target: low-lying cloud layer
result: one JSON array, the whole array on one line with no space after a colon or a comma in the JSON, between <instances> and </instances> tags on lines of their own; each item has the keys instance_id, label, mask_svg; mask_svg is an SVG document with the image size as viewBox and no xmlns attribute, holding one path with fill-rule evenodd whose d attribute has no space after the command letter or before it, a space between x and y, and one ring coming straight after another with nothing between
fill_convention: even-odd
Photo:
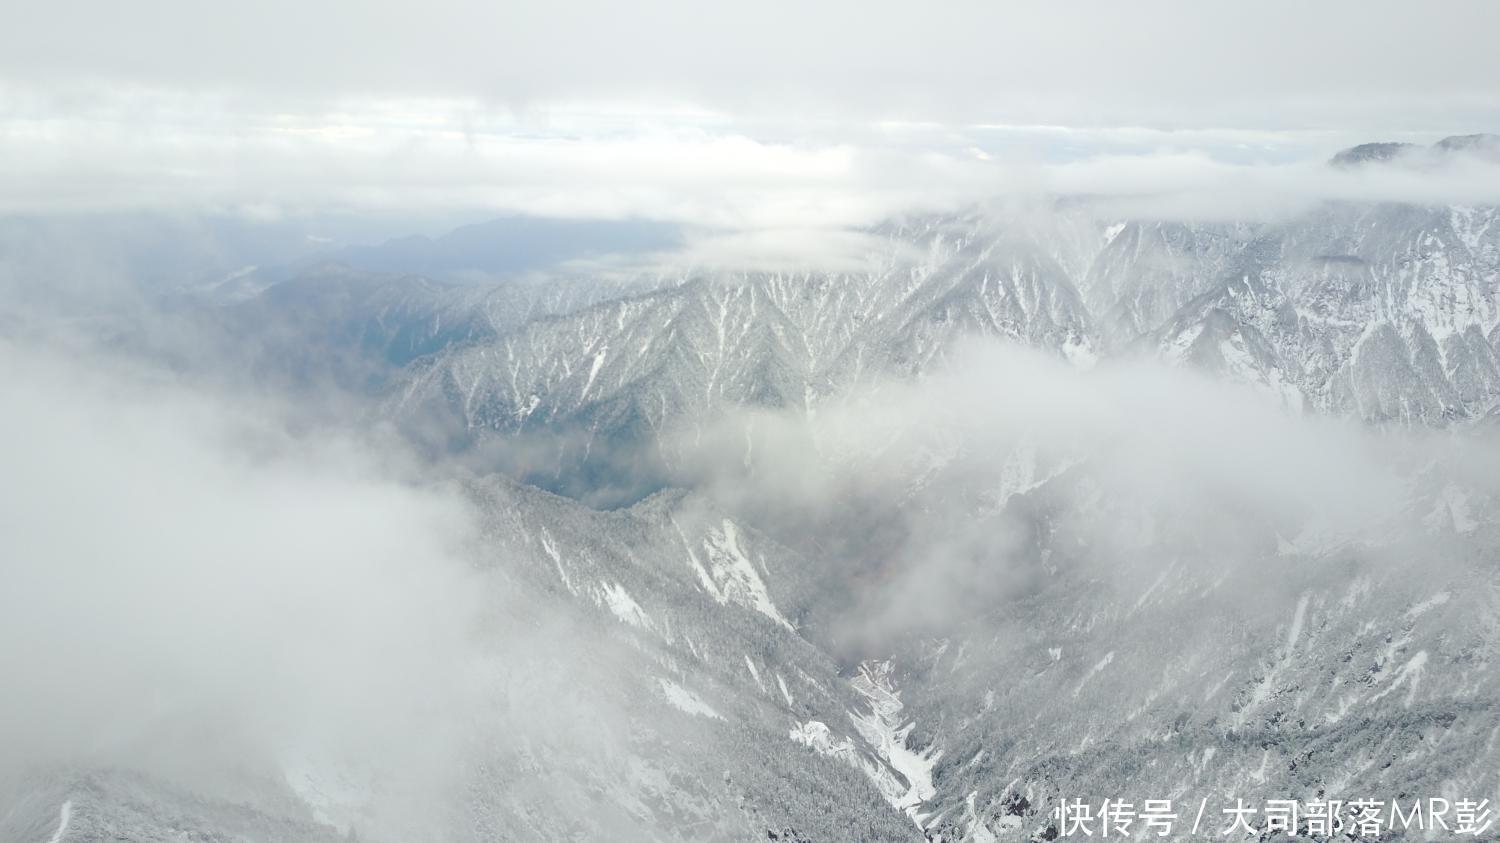
<instances>
[{"instance_id":1,"label":"low-lying cloud layer","mask_svg":"<svg viewBox=\"0 0 1500 843\"><path fill-rule=\"evenodd\" d=\"M482 589L465 562L474 537L471 515L457 496L402 482L353 440L298 441L246 407L228 407L117 367L92 368L7 345L0 347L4 400L4 488L0 492L0 671L8 678L0 725L7 773L16 765L85 762L163 767L169 775L261 767L310 746L358 758L378 743L394 769L432 770L426 762L453 752L448 724L466 716L481 651L475 641Z\"/></svg>"},{"instance_id":2,"label":"low-lying cloud layer","mask_svg":"<svg viewBox=\"0 0 1500 843\"><path fill-rule=\"evenodd\" d=\"M1500 202L1500 162L1475 155L1452 154L1439 165L1330 168L1325 162L1339 147L1390 137L1355 133L1070 131L1033 127L855 125L822 131L799 124L761 125L689 115L577 116L550 127L499 117L470 102L361 102L339 111L237 111L233 100L207 98L200 102L158 92L81 105L55 98L13 108L0 122L0 211L24 213L157 210L231 213L260 220L348 212L443 217L520 213L565 218L647 218L738 231L847 228L869 225L898 214L950 210L987 201L1044 202L1059 196L1094 196L1119 215L1182 218L1260 218L1294 212L1316 201L1345 199L1460 204ZM1396 138L1429 142L1440 135L1427 133Z\"/></svg>"},{"instance_id":3,"label":"low-lying cloud layer","mask_svg":"<svg viewBox=\"0 0 1500 843\"><path fill-rule=\"evenodd\" d=\"M14 785L54 773L118 769L140 772L206 797L264 806L295 806L285 796L295 792L318 820L378 841L445 837L445 823L462 822L477 769L520 769L511 754L545 746L557 756L532 757L526 768L565 780L603 754L618 752L614 707L582 692L602 682L578 655L608 647L548 609L548 599L499 574L481 535L482 516L454 486L435 483L393 443L361 433L306 429L270 402L219 394L115 361L4 341L0 343L0 436L9 444L0 459L0 670L7 689L0 702L0 802ZM540 806L562 796L554 783L523 796Z\"/></svg>"},{"instance_id":4,"label":"low-lying cloud layer","mask_svg":"<svg viewBox=\"0 0 1500 843\"><path fill-rule=\"evenodd\" d=\"M732 414L716 427L683 440L683 477L708 489L725 505L807 552L829 571L829 589L852 591L835 634L858 653L882 652L906 633L935 634L987 616L1034 589L1049 566L1082 566L1102 581L1148 583L1170 564L1185 563L1212 581L1215 572L1247 571L1259 560L1283 552L1312 552L1355 539L1393 545L1425 535L1430 506L1420 503L1423 472L1435 472L1469 490L1496 491L1484 472L1498 467L1481 446L1419 433L1375 435L1351 422L1295 415L1259 392L1160 364L1113 362L1085 372L1021 348L976 340L920 381L891 381L819 406L813 413L758 411Z\"/></svg>"}]
</instances>

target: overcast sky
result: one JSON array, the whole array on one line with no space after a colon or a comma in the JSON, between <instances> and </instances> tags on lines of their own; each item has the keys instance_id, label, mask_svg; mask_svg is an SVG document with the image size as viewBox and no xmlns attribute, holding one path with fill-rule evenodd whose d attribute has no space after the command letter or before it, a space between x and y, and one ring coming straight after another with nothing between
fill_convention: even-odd
<instances>
[{"instance_id":1,"label":"overcast sky","mask_svg":"<svg viewBox=\"0 0 1500 843\"><path fill-rule=\"evenodd\" d=\"M1371 139L1432 140L1447 134L1500 130L1500 4L1489 2L1013 3L769 2L356 2L227 4L158 0L129 4L63 0L10 6L0 16L0 186L4 210L200 205L276 212L314 207L471 207L578 216L641 215L758 226L807 218L856 223L895 207L948 204L988 193L1056 187L1057 175L1037 168L1125 158L1175 161L1173 172L1320 162L1340 146Z\"/></svg>"}]
</instances>

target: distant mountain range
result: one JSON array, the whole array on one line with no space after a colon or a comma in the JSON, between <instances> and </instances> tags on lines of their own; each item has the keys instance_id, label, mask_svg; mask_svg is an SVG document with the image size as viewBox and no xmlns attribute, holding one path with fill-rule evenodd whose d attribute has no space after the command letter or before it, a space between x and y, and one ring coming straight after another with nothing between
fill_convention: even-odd
<instances>
[{"instance_id":1,"label":"distant mountain range","mask_svg":"<svg viewBox=\"0 0 1500 843\"><path fill-rule=\"evenodd\" d=\"M1346 167L1372 163L1388 162L1404 159L1416 162L1424 161L1432 163L1457 154L1478 156L1491 161L1500 160L1500 135L1482 134L1447 136L1429 147L1403 142L1375 142L1362 144L1338 152L1329 162L1335 166Z\"/></svg>"}]
</instances>

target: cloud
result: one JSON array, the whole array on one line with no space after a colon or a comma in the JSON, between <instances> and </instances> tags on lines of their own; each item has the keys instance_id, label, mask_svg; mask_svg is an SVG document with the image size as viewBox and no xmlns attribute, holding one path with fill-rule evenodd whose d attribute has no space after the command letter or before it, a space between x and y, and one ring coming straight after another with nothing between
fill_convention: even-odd
<instances>
[{"instance_id":1,"label":"cloud","mask_svg":"<svg viewBox=\"0 0 1500 843\"><path fill-rule=\"evenodd\" d=\"M1500 204L1500 162L1473 155L1453 155L1437 161L1400 162L1356 168L1334 168L1319 160L1278 163L1232 163L1190 152L1134 156L1103 156L1049 167L1047 189L1059 195L1089 194L1098 200L1100 215L1138 218L1225 220L1262 220L1284 218L1324 201L1395 202L1428 205Z\"/></svg>"},{"instance_id":2,"label":"cloud","mask_svg":"<svg viewBox=\"0 0 1500 843\"><path fill-rule=\"evenodd\" d=\"M1005 606L1036 591L1061 566L1087 579L1132 589L1173 563L1238 577L1289 546L1311 553L1330 540L1431 547L1427 565L1442 564L1439 540L1426 534L1416 478L1432 472L1491 495L1496 489L1479 468L1454 472L1453 467L1493 464L1480 448L1423 433L1374 435L1347 421L1292 414L1260 392L1154 362L1109 362L1087 372L1006 343L975 340L918 381L886 381L819 404L813 412L737 411L678 440L680 478L706 489L726 507L816 558L840 593L824 597L837 607L836 643L857 657L887 651L899 637L915 633L941 636L961 625L1004 614Z\"/></svg>"},{"instance_id":3,"label":"cloud","mask_svg":"<svg viewBox=\"0 0 1500 843\"><path fill-rule=\"evenodd\" d=\"M44 84L109 82L271 98L284 103L363 95L482 99L527 114L569 104L650 104L754 116L984 122L1279 128L1314 126L1452 129L1495 118L1500 95L1500 64L1486 36L1500 25L1500 11L1482 0L1447 3L1441 13L1400 1L1299 3L1282 0L1252 6L1185 4L1160 0L1124 5L1097 0L1060 7L1046 3L957 0L932 8L885 0L874 2L716 4L711 10L682 0L655 0L626 7L595 0L546 4L482 4L450 0L416 6L401 2L294 4L280 0L242 8L206 7L181 0L155 0L127 8L70 0L38 9L0 29L0 78Z\"/></svg>"},{"instance_id":4,"label":"cloud","mask_svg":"<svg viewBox=\"0 0 1500 843\"><path fill-rule=\"evenodd\" d=\"M7 587L0 599L0 664L10 689L0 706L7 765L82 762L177 765L185 730L206 729L217 735L213 745L193 748L191 763L222 768L269 763L266 751L290 750L313 735L344 753L377 741L407 763L450 750L438 729L417 728L436 709L457 717L474 664L478 589L463 560L474 537L471 517L459 497L394 480L352 442L301 443L242 408L230 409L118 368L95 370L7 345L0 348L5 398L4 437L25 447L7 449L0 503L0 564Z\"/></svg>"},{"instance_id":5,"label":"cloud","mask_svg":"<svg viewBox=\"0 0 1500 843\"><path fill-rule=\"evenodd\" d=\"M1043 126L938 126L922 124L781 125L718 119L708 115L574 114L545 127L494 114L472 100L357 100L335 111L284 112L227 98L138 91L77 103L55 97L18 101L0 125L0 213L29 214L153 211L230 214L271 227L329 214L444 219L515 213L562 218L667 220L724 232L850 229L902 214L953 210L995 200L1043 204L1058 196L1092 196L1108 214L1220 218L1261 218L1291 213L1326 199L1463 203L1500 202L1500 163L1454 154L1443 166L1327 167L1332 152L1371 136L1336 132L1166 132L1136 128L1077 130ZM1427 143L1436 135L1401 135Z\"/></svg>"},{"instance_id":6,"label":"cloud","mask_svg":"<svg viewBox=\"0 0 1500 843\"><path fill-rule=\"evenodd\" d=\"M238 209L244 213L395 209L441 213L470 209L561 217L613 218L638 216L734 227L847 224L867 220L935 194L951 193L967 178L963 166L947 158L892 157L877 149L756 140L739 134L656 125L623 134L539 135L512 127L504 132L466 133L449 126L408 125L373 109L329 124L314 115L301 118L227 114L158 124L143 136L132 121L109 118L13 120L0 127L0 146L6 161L0 176L7 198L2 209L15 212L121 209Z\"/></svg>"},{"instance_id":7,"label":"cloud","mask_svg":"<svg viewBox=\"0 0 1500 843\"><path fill-rule=\"evenodd\" d=\"M873 234L845 229L809 226L800 228L768 228L743 231L713 231L696 233L678 250L646 256L644 260L630 259L621 267L634 274L644 270L676 275L690 276L697 273L778 272L793 274L812 272L853 272L870 271L901 256L899 244L894 254L892 242ZM573 266L566 270L597 273L611 271L609 266Z\"/></svg>"},{"instance_id":8,"label":"cloud","mask_svg":"<svg viewBox=\"0 0 1500 843\"><path fill-rule=\"evenodd\" d=\"M526 767L547 777L524 797L553 811L570 802L568 778L621 749L610 730L620 716L610 703L580 693L607 681L577 655L609 648L609 641L586 642L548 597L482 569L482 516L455 486L434 483L392 443L293 422L274 405L187 386L123 363L0 342L0 435L12 444L0 459L0 672L7 680L0 706L0 790L57 770L126 768L201 794L287 810L290 787L325 821L376 840L443 836L444 823L475 807L464 801L478 769L519 767L515 753L532 753Z\"/></svg>"},{"instance_id":9,"label":"cloud","mask_svg":"<svg viewBox=\"0 0 1500 843\"><path fill-rule=\"evenodd\" d=\"M35 213L154 210L228 212L265 221L343 212L472 219L503 212L574 218L647 217L739 231L857 228L899 213L952 209L992 198L1086 194L1124 200L1113 212L1214 217L1281 214L1325 197L1487 202L1500 196L1494 168L1425 178L1325 173L1320 164L1341 147L1372 140L1417 141L1500 127L1500 59L1484 37L1500 25L1500 8L1478 0L1449 4L1441 15L1394 0L1239 6L1090 2L1061 9L1046 4L958 2L923 10L901 3L720 4L710 11L676 0L624 6L586 0L546 6L335 2L308 8L277 2L244 9L210 9L177 0L155 0L127 10L75 2L51 4L0 30L0 212Z\"/></svg>"}]
</instances>

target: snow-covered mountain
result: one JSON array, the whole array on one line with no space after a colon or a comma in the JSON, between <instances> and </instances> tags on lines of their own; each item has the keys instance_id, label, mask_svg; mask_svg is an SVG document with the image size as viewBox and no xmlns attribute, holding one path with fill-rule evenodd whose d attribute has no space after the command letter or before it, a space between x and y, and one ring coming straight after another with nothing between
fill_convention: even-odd
<instances>
[{"instance_id":1,"label":"snow-covered mountain","mask_svg":"<svg viewBox=\"0 0 1500 843\"><path fill-rule=\"evenodd\" d=\"M1282 393L1288 402L1375 422L1437 424L1486 416L1500 397L1496 351L1500 325L1495 279L1500 276L1500 227L1495 208L1420 208L1405 205L1329 205L1291 223L1268 227L1242 239L1229 263L1218 270L1216 279L1146 335L1158 352L1197 363Z\"/></svg>"},{"instance_id":2,"label":"snow-covered mountain","mask_svg":"<svg viewBox=\"0 0 1500 843\"><path fill-rule=\"evenodd\" d=\"M386 413L465 447L498 437L542 442L525 465L508 467L554 489L583 495L607 474L653 477L671 456L657 453L663 431L737 405L815 409L819 403L890 375L917 375L943 359L959 341L977 335L1022 343L1087 367L1099 360L1145 355L1194 366L1263 388L1289 407L1383 423L1441 425L1486 417L1500 405L1500 224L1495 207L1427 207L1382 203L1326 203L1285 220L1234 223L1101 218L1084 202L1069 202L1044 214L982 213L880 226L883 246L865 272L713 274L657 284L638 293L554 313L445 348L412 364L388 395Z\"/></svg>"},{"instance_id":3,"label":"snow-covered mountain","mask_svg":"<svg viewBox=\"0 0 1500 843\"><path fill-rule=\"evenodd\" d=\"M1500 797L1497 775L1500 503L1492 422L1500 412L1500 208L1335 201L1272 220L1117 219L1086 198L1033 210L995 209L896 220L867 232L877 244L862 270L662 273L478 286L325 266L263 289L220 290L172 301L237 367L361 393L374 423L393 422L437 464L482 520L476 566L513 627L589 643L500 675L485 723L464 746L451 799L432 808L433 840L1030 840L1058 835L1048 812L1063 798L1197 799ZM275 771L248 771L237 795L116 768L55 768L6 786L4 839L379 840L378 784L356 764L290 756ZM1493 149L1476 135L1417 150L1377 143L1342 152L1328 165L1344 171ZM187 355L142 331L112 338L183 363ZM972 349L1023 346L1021 362ZM557 677L531 675L550 659Z\"/></svg>"}]
</instances>

